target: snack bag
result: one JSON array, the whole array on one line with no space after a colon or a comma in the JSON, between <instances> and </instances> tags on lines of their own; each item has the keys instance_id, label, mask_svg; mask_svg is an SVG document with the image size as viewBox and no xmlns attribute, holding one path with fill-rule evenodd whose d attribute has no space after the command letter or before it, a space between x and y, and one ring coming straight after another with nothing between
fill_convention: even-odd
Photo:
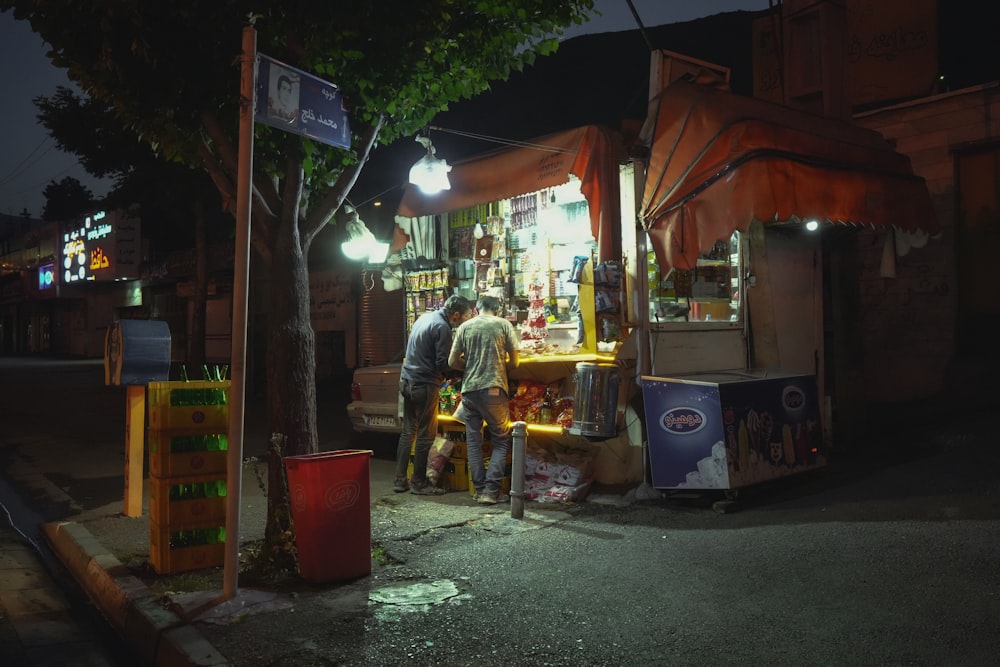
<instances>
[{"instance_id":1,"label":"snack bag","mask_svg":"<svg viewBox=\"0 0 1000 667\"><path fill-rule=\"evenodd\" d=\"M428 482L436 486L440 480L441 473L451 454L454 448L454 443L446 438L437 436L429 451L426 473Z\"/></svg>"}]
</instances>

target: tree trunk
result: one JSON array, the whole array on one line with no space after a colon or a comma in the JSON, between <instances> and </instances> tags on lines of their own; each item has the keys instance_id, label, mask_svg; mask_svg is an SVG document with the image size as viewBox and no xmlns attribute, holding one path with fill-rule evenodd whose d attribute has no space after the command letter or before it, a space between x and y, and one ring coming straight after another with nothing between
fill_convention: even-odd
<instances>
[{"instance_id":1,"label":"tree trunk","mask_svg":"<svg viewBox=\"0 0 1000 667\"><path fill-rule=\"evenodd\" d=\"M190 337L188 343L188 363L192 369L201 369L206 360L205 346L206 336L206 310L208 286L208 248L204 204L199 200L195 200L193 206L195 221L195 287L191 302L192 311Z\"/></svg>"},{"instance_id":2,"label":"tree trunk","mask_svg":"<svg viewBox=\"0 0 1000 667\"><path fill-rule=\"evenodd\" d=\"M282 457L318 452L318 441L316 416L315 357L314 334L310 319L308 269L305 250L301 248L296 224L282 224L269 265L269 292L266 357L268 410L273 442L279 445L271 449L268 470L268 522L265 532L265 542L275 545L288 526L288 503Z\"/></svg>"}]
</instances>

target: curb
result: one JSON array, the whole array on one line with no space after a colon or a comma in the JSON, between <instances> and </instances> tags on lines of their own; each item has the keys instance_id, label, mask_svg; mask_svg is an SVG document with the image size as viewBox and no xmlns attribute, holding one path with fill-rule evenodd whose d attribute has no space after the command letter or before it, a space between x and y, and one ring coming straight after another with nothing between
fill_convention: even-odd
<instances>
[{"instance_id":1,"label":"curb","mask_svg":"<svg viewBox=\"0 0 1000 667\"><path fill-rule=\"evenodd\" d=\"M42 530L52 549L76 581L145 664L161 667L221 667L232 665L194 626L189 625L174 612L163 608L153 597L147 586L130 572L114 555L107 551L85 527L73 522L43 523Z\"/></svg>"}]
</instances>

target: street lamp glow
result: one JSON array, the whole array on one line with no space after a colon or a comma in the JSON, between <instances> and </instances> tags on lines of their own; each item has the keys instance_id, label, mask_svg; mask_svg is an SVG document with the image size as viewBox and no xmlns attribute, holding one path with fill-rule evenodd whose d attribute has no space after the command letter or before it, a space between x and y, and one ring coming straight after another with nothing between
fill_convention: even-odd
<instances>
[{"instance_id":1,"label":"street lamp glow","mask_svg":"<svg viewBox=\"0 0 1000 667\"><path fill-rule=\"evenodd\" d=\"M409 182L417 186L424 194L432 195L451 188L448 174L452 168L445 160L435 157L435 150L429 137L416 137L416 141L427 148L427 154L411 166L409 174Z\"/></svg>"},{"instance_id":2,"label":"street lamp glow","mask_svg":"<svg viewBox=\"0 0 1000 667\"><path fill-rule=\"evenodd\" d=\"M347 239L341 246L342 251L347 258L356 261L367 260L368 263L377 264L383 263L387 258L390 246L389 242L381 242L376 239L373 234L359 217L355 209L347 207L347 212L350 217L346 225Z\"/></svg>"}]
</instances>

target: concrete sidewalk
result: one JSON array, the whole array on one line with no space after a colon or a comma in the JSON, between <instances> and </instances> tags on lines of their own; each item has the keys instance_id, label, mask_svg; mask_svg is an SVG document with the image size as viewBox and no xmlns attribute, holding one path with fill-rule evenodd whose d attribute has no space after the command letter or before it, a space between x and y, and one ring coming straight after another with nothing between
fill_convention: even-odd
<instances>
[{"instance_id":1,"label":"concrete sidewalk","mask_svg":"<svg viewBox=\"0 0 1000 667\"><path fill-rule=\"evenodd\" d=\"M238 587L237 597L222 602L222 589L160 593L144 583L143 579L180 580L184 575L136 576L131 568L149 558L148 492L144 492L144 516L131 519L120 514L121 505L114 504L83 512L75 520L45 523L44 533L54 553L146 665L240 665L239 656L225 656L213 646L212 637L204 632L219 623L238 622L248 614L261 614L288 608L297 596L308 593L320 594L342 587L337 582L303 591L298 584L294 590L277 592ZM407 529L415 534L482 519L486 515L509 514L510 504L487 508L475 503L467 491L453 491L443 496L429 497L393 493L394 461L374 458L370 460L370 502L377 515L378 506L407 506ZM240 544L263 538L267 499L253 468L264 464L244 463L240 509ZM63 492L49 484L49 491L58 498ZM46 488L45 480L35 480L36 488ZM216 577L223 568L213 568ZM191 574L204 575L204 570Z\"/></svg>"},{"instance_id":2,"label":"concrete sidewalk","mask_svg":"<svg viewBox=\"0 0 1000 667\"><path fill-rule=\"evenodd\" d=\"M42 563L36 546L31 543L28 537L17 532L3 517L0 521L0 656L5 666L77 665L110 666L115 664L112 657L107 654L94 632L92 625L74 613L74 607L59 584Z\"/></svg>"},{"instance_id":3,"label":"concrete sidewalk","mask_svg":"<svg viewBox=\"0 0 1000 667\"><path fill-rule=\"evenodd\" d=\"M102 386L103 366L100 360L60 360L0 358L8 389L2 396L3 431L0 440L14 454L5 461L5 470L14 488L47 516L38 539L46 541L71 576L144 663L154 665L209 665L240 664L240 656L218 651L205 633L226 617L236 623L248 613L261 614L285 607L296 596L340 591L342 585L336 584L277 592L251 590L240 582L236 599L220 603L223 568L159 576L150 567L149 477L144 475L142 517L124 517L124 388ZM365 448L376 451L370 462L370 501L373 511L405 507L405 523L387 522L395 537L424 533L441 526L457 525L509 510L509 505L483 509L464 490L433 498L392 492L394 441L392 437L355 434L346 415L348 381L343 379L318 388L318 417L322 451ZM247 396L240 508L240 546L263 539L266 516L266 464L257 460L266 448L266 407L263 396ZM6 582L7 595L17 595L19 584ZM208 581L215 585L209 590L192 588ZM373 534L386 532L386 525L373 526ZM21 563L21 557L13 557L12 564Z\"/></svg>"}]
</instances>

